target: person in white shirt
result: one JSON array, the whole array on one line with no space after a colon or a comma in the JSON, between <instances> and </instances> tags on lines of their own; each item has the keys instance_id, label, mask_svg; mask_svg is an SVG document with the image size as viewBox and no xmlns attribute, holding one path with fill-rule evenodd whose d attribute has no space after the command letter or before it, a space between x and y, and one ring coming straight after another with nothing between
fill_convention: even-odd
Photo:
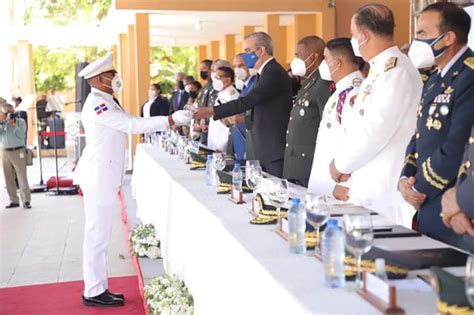
<instances>
[{"instance_id":1,"label":"person in white shirt","mask_svg":"<svg viewBox=\"0 0 474 315\"><path fill-rule=\"evenodd\" d=\"M114 212L118 207L118 195L120 191L124 174L125 152L127 134L134 134L168 130L171 126L188 124L192 118L191 112L178 111L169 116L161 116L145 118L134 117L126 112L115 99L113 94L121 90L123 83L113 66L113 54L103 57L90 64L79 73L79 77L84 77L91 86L91 91L84 104L81 114L81 121L84 127L86 138L86 146L82 154L76 169L74 181L82 188L84 203L85 223L83 253L83 272L85 285L82 300L83 304L87 306L99 306L103 307L124 305L124 298L122 294L115 294L108 291L107 270L107 249L110 241Z\"/></svg>"},{"instance_id":2,"label":"person in white shirt","mask_svg":"<svg viewBox=\"0 0 474 315\"><path fill-rule=\"evenodd\" d=\"M407 205L403 200L397 187L400 172L403 165L406 147L415 129L416 119L416 108L420 101L423 84L418 71L408 57L401 52L394 44L394 21L393 12L383 4L369 4L358 9L351 20L352 45L356 55L361 55L370 65L370 73L362 84L353 108L354 113L351 117L346 133L329 167L333 179L338 183L347 181L351 176L352 180L350 195L352 201L378 212L396 223L411 226L411 215L406 209Z\"/></svg>"},{"instance_id":3,"label":"person in white shirt","mask_svg":"<svg viewBox=\"0 0 474 315\"><path fill-rule=\"evenodd\" d=\"M213 89L219 93L214 104L215 107L228 102L239 98L239 93L233 84L234 82L234 72L232 68L228 67L219 67L215 73L213 80ZM208 147L219 152L226 152L229 136L229 127L230 123L225 119L219 120L215 120L211 118L209 123L208 140Z\"/></svg>"},{"instance_id":4,"label":"person in white shirt","mask_svg":"<svg viewBox=\"0 0 474 315\"><path fill-rule=\"evenodd\" d=\"M345 127L351 119L350 115L361 84L364 78L362 74L359 70L359 57L355 57L349 38L336 38L326 43L324 51L324 59L319 67L319 71L322 79L335 82L335 90L325 105L321 122L319 126L318 136L316 140L316 147L309 181L308 192L317 195L332 196L340 200L347 201L349 198L349 187L348 182L337 184L331 177L328 166L334 157L336 151L342 141L344 135Z\"/></svg>"}]
</instances>

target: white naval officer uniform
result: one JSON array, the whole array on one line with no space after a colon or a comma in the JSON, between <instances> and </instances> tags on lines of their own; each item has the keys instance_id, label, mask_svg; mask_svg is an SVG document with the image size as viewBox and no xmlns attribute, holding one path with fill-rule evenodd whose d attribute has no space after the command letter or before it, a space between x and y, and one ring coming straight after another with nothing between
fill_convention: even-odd
<instances>
[{"instance_id":1,"label":"white naval officer uniform","mask_svg":"<svg viewBox=\"0 0 474 315\"><path fill-rule=\"evenodd\" d=\"M323 115L319 126L310 178L309 177L308 192L320 196L333 196L333 191L336 185L329 172L329 165L334 158L337 148L339 147L345 132L345 127L350 119L355 100L364 77L360 71L356 71L347 75L336 83L336 89L327 102L324 107ZM344 97L341 115L338 114L337 108L340 97ZM338 185L349 187L349 181ZM346 95L345 91L348 91Z\"/></svg>"},{"instance_id":2,"label":"white naval officer uniform","mask_svg":"<svg viewBox=\"0 0 474 315\"><path fill-rule=\"evenodd\" d=\"M94 297L102 293L108 288L107 277L107 250L110 239L114 214L118 207L118 196L124 173L125 153L127 135L167 130L169 126L167 117L161 116L146 118L135 117L125 112L120 105L116 102L111 94L92 88L84 104L81 115L81 120L84 127L86 139L86 145L75 172L75 180L81 187L84 197L85 221L85 228L83 250L83 272L85 285L84 292L84 297ZM109 55L92 63L79 74L87 79L102 73L113 70L113 55Z\"/></svg>"},{"instance_id":3,"label":"white naval officer uniform","mask_svg":"<svg viewBox=\"0 0 474 315\"><path fill-rule=\"evenodd\" d=\"M215 150L222 152L226 152L230 129L219 120L215 120L212 118L210 118L208 130L208 147ZM216 100L214 106L218 106L220 105L239 98L239 93L233 85L231 85L219 92Z\"/></svg>"},{"instance_id":4,"label":"white naval officer uniform","mask_svg":"<svg viewBox=\"0 0 474 315\"><path fill-rule=\"evenodd\" d=\"M415 130L416 122L416 108L420 101L423 85L419 73L407 56L400 52L398 48L394 46L385 50L370 60L370 71L368 76L362 84L353 108L353 113L342 142L335 155L335 165L337 170L345 174L352 174L351 179L350 197L352 201L378 212L396 223L411 226L411 214L407 210L407 206L399 192L397 186L404 160L406 147Z\"/></svg>"}]
</instances>

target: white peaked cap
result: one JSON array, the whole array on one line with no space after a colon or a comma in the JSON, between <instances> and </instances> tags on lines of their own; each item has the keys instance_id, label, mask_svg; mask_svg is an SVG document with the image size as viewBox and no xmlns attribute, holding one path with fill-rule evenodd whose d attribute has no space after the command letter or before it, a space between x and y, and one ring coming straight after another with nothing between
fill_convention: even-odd
<instances>
[{"instance_id":1,"label":"white peaked cap","mask_svg":"<svg viewBox=\"0 0 474 315\"><path fill-rule=\"evenodd\" d=\"M79 77L83 77L87 79L91 78L100 74L106 72L113 70L115 70L113 64L113 55L114 54L110 53L109 54L91 63L84 68L78 75Z\"/></svg>"}]
</instances>

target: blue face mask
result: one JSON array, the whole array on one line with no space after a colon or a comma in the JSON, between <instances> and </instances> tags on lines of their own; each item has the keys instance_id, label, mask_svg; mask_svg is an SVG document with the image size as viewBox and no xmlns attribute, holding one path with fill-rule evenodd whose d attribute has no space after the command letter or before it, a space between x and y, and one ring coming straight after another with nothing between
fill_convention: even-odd
<instances>
[{"instance_id":1,"label":"blue face mask","mask_svg":"<svg viewBox=\"0 0 474 315\"><path fill-rule=\"evenodd\" d=\"M437 49L434 48L434 45L440 41L446 34L447 33L444 33L439 36L435 38L429 39L415 39L418 41L423 42L429 45L430 45L431 48L433 52L435 59L438 58L443 55L443 54L449 46L444 46L443 48Z\"/></svg>"},{"instance_id":2,"label":"blue face mask","mask_svg":"<svg viewBox=\"0 0 474 315\"><path fill-rule=\"evenodd\" d=\"M249 69L254 68L256 63L259 58L256 53L255 51L251 52L244 52L242 56L243 59L246 65Z\"/></svg>"}]
</instances>

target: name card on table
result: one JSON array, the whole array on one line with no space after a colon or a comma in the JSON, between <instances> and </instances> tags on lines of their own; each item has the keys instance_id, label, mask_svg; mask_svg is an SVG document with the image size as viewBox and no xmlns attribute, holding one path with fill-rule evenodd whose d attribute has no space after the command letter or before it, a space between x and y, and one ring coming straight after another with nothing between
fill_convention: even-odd
<instances>
[{"instance_id":1,"label":"name card on table","mask_svg":"<svg viewBox=\"0 0 474 315\"><path fill-rule=\"evenodd\" d=\"M279 218L279 221L277 225L278 227L276 231L276 233L280 236L285 240L288 241L289 229L288 221L287 218Z\"/></svg>"},{"instance_id":2,"label":"name card on table","mask_svg":"<svg viewBox=\"0 0 474 315\"><path fill-rule=\"evenodd\" d=\"M368 272L364 271L362 275L363 277L363 288L357 290L357 293L374 306L385 314L405 314L404 310L396 305L396 288L392 286L387 282Z\"/></svg>"},{"instance_id":3,"label":"name card on table","mask_svg":"<svg viewBox=\"0 0 474 315\"><path fill-rule=\"evenodd\" d=\"M255 217L257 217L261 209L261 203L256 199L259 198L261 198L261 196L257 195L257 197L258 198L253 198L251 204L249 208L249 213L253 215Z\"/></svg>"},{"instance_id":4,"label":"name card on table","mask_svg":"<svg viewBox=\"0 0 474 315\"><path fill-rule=\"evenodd\" d=\"M243 193L242 191L238 191L234 189L232 189L231 192L231 196L228 198L232 201L237 204L241 204L245 203L243 199Z\"/></svg>"}]
</instances>

